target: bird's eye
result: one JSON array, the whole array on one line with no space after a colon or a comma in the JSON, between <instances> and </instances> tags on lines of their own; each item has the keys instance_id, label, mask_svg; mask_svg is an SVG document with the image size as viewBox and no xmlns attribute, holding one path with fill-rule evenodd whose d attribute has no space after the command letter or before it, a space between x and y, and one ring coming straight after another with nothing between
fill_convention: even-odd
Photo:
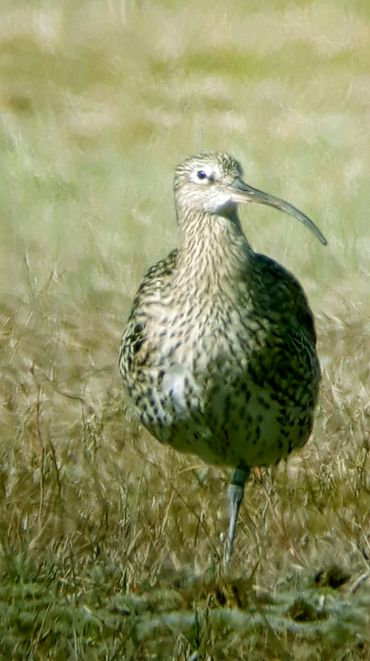
<instances>
[{"instance_id":1,"label":"bird's eye","mask_svg":"<svg viewBox=\"0 0 370 661\"><path fill-rule=\"evenodd\" d=\"M207 175L205 171L203 170L199 170L198 169L197 174L198 179L203 180L207 178Z\"/></svg>"}]
</instances>

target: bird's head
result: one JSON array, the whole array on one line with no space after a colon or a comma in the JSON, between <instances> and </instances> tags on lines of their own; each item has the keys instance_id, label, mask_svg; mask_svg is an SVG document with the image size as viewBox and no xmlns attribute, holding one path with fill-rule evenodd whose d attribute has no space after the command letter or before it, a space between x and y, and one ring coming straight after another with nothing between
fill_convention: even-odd
<instances>
[{"instance_id":1,"label":"bird's head","mask_svg":"<svg viewBox=\"0 0 370 661\"><path fill-rule=\"evenodd\" d=\"M309 228L316 236L322 244L326 245L327 241L315 224L305 214L289 203L277 197L254 188L243 181L243 171L240 163L228 154L215 152L193 156L187 159L176 168L174 182L175 199L180 221L182 213L204 213L232 219L236 217L236 208L239 203L254 202L276 208L295 217Z\"/></svg>"}]
</instances>

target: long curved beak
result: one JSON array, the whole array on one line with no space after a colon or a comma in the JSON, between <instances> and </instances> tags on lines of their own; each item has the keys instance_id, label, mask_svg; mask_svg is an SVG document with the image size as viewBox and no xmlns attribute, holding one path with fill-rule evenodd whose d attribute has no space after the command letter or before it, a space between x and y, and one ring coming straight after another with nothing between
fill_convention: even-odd
<instances>
[{"instance_id":1,"label":"long curved beak","mask_svg":"<svg viewBox=\"0 0 370 661\"><path fill-rule=\"evenodd\" d=\"M236 203L240 203L253 202L266 205L280 210L296 218L312 231L313 233L323 245L327 245L327 240L311 219L298 209L284 200L277 197L254 188L244 182L240 179L237 179L233 185L232 194L232 200Z\"/></svg>"}]
</instances>

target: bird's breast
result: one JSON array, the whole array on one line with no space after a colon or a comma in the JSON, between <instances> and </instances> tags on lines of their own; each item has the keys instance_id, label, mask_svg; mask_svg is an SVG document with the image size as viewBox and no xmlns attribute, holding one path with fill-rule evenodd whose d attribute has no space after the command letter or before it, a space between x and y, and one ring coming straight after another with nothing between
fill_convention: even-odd
<instances>
[{"instance_id":1,"label":"bird's breast","mask_svg":"<svg viewBox=\"0 0 370 661\"><path fill-rule=\"evenodd\" d=\"M305 351L304 344L295 351L294 344L288 345L282 334L276 334L274 323L265 315L260 316L247 302L242 309L225 296L213 299L212 304L200 304L191 298L176 306L160 302L147 313L143 330L144 341L134 362L135 378L128 385L143 424L161 441L170 444L178 450L193 453L212 463L234 464L242 459L250 465L270 463L289 453L292 448L305 442L311 430L318 379L315 375L316 364L309 350Z\"/></svg>"}]
</instances>

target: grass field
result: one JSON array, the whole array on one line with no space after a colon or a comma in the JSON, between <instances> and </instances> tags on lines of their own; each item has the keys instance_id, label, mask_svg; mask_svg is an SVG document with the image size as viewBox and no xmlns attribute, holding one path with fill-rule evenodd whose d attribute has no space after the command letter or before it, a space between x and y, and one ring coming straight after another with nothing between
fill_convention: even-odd
<instances>
[{"instance_id":1,"label":"grass field","mask_svg":"<svg viewBox=\"0 0 370 661\"><path fill-rule=\"evenodd\" d=\"M370 660L370 130L370 9L367 1L230 1L60 0L2 0L0 12L0 275L1 279L0 592L0 657L6 659L182 659ZM304 449L276 467L255 472L249 483L241 515L231 574L227 580L220 575L221 538L227 523L226 490L230 472L202 465L196 458L179 456L155 442L137 425L123 393L117 368L118 346L131 299L146 268L177 244L172 194L174 164L194 152L217 149L230 152L243 162L247 182L291 201L314 219L330 241L325 249L296 221L264 208L242 209L243 226L254 248L273 256L300 277L316 316L323 380L314 434Z\"/></svg>"}]
</instances>

